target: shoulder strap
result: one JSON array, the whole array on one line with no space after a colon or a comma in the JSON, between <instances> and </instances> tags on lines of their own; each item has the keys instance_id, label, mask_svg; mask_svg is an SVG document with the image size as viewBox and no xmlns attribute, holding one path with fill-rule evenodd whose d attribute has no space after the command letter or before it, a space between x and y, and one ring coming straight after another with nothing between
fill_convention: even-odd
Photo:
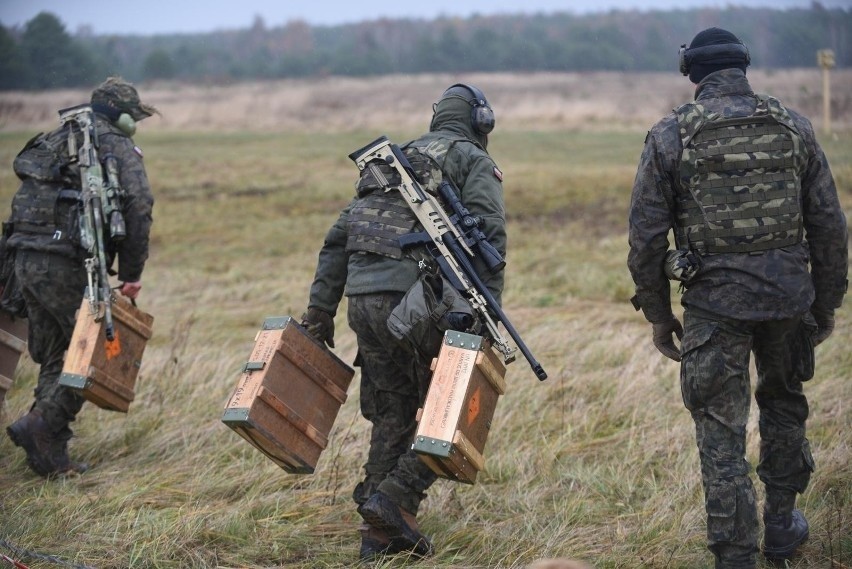
<instances>
[{"instance_id":1,"label":"shoulder strap","mask_svg":"<svg viewBox=\"0 0 852 569\"><path fill-rule=\"evenodd\" d=\"M692 139L705 124L718 118L718 113L709 111L701 103L691 102L674 109L677 119L679 128L679 132L682 144L682 148L686 148Z\"/></svg>"},{"instance_id":2,"label":"shoulder strap","mask_svg":"<svg viewBox=\"0 0 852 569\"><path fill-rule=\"evenodd\" d=\"M466 141L474 143L467 138L462 136L453 136L449 137L437 137L429 139L425 144L414 144L423 141L417 140L412 141L405 145L405 148L412 147L426 155L442 168L447 156L450 151L457 143Z\"/></svg>"},{"instance_id":3,"label":"shoulder strap","mask_svg":"<svg viewBox=\"0 0 852 569\"><path fill-rule=\"evenodd\" d=\"M797 134L801 134L798 128L789 112L779 100L771 96L764 94L755 94L759 100L765 107L770 115L777 121Z\"/></svg>"}]
</instances>

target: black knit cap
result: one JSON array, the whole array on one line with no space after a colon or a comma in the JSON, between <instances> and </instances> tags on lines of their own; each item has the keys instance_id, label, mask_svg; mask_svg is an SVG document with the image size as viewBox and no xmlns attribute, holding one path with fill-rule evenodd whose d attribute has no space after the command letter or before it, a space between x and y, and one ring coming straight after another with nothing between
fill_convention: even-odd
<instances>
[{"instance_id":1,"label":"black knit cap","mask_svg":"<svg viewBox=\"0 0 852 569\"><path fill-rule=\"evenodd\" d=\"M712 27L699 32L692 41L689 48L685 50L682 56L682 72L689 75L690 81L697 84L709 74L724 69L737 68L745 72L750 62L750 57L747 49L739 38L729 31L720 28Z\"/></svg>"}]
</instances>

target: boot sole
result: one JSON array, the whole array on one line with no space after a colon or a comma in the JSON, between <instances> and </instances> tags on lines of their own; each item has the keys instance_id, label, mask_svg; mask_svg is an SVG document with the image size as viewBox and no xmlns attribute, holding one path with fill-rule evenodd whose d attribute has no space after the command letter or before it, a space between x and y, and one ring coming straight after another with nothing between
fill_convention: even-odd
<instances>
[{"instance_id":1,"label":"boot sole","mask_svg":"<svg viewBox=\"0 0 852 569\"><path fill-rule=\"evenodd\" d=\"M392 543L386 543L370 540L362 540L361 547L359 553L359 558L361 562L372 563L383 556L395 553L392 549Z\"/></svg>"},{"instance_id":2,"label":"boot sole","mask_svg":"<svg viewBox=\"0 0 852 569\"><path fill-rule=\"evenodd\" d=\"M764 545L764 556L770 560L784 560L792 558L797 550L809 537L809 530L801 539L794 543L783 547L773 548L768 548Z\"/></svg>"}]
</instances>

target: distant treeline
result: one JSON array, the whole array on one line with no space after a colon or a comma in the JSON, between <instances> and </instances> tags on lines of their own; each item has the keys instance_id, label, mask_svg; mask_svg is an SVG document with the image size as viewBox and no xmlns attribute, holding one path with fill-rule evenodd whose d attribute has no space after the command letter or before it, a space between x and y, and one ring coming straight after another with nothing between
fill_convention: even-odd
<instances>
[{"instance_id":1,"label":"distant treeline","mask_svg":"<svg viewBox=\"0 0 852 569\"><path fill-rule=\"evenodd\" d=\"M139 35L95 35L83 28L71 35L57 16L44 11L20 28L9 28L0 23L0 89L42 89L93 85L109 74L118 74L134 81L163 79L216 82L337 75L360 76L400 73L566 71L677 71L677 48L707 26L720 26L737 34L750 49L753 66L763 68L814 67L817 49L833 49L840 68L852 64L852 9L827 9L815 2L807 9L772 10L737 7L644 12L615 10L594 15L550 14L519 16L478 16L429 20L381 19L340 26L312 26L299 21L269 28L259 16L250 28L197 34Z\"/></svg>"}]
</instances>

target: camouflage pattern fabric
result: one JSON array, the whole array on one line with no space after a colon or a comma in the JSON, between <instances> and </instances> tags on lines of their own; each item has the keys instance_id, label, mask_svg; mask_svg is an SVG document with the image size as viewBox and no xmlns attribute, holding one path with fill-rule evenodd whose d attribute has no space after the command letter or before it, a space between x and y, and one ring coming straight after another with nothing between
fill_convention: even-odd
<instances>
[{"instance_id":1,"label":"camouflage pattern fabric","mask_svg":"<svg viewBox=\"0 0 852 569\"><path fill-rule=\"evenodd\" d=\"M722 318L700 310L686 309L682 345L681 382L683 400L695 423L705 497L708 545L722 567L754 567L759 527L755 493L749 474L750 467L746 457L746 429L750 403L749 354L754 353L757 372L755 395L758 404L761 441L758 475L766 487L767 501L766 510L772 513L789 513L793 509L796 494L806 490L814 464L804 430L809 408L801 386L811 376L802 372L801 358L813 357L813 344L802 345L803 340L816 331L816 324L810 317L761 322L752 322Z\"/></svg>"},{"instance_id":2,"label":"camouflage pattern fabric","mask_svg":"<svg viewBox=\"0 0 852 569\"><path fill-rule=\"evenodd\" d=\"M398 260L402 258L403 252L398 241L400 236L422 229L414 214L397 191L387 191L377 179L371 167L362 171L357 187L358 196L348 212L347 240L346 251L350 253L357 251L380 254ZM444 175L438 164L443 161L450 147L456 142L464 142L463 137L456 140L440 138L418 147L412 142L403 149L423 190L436 197ZM401 183L398 171L376 159L371 166L377 168L392 189Z\"/></svg>"},{"instance_id":3,"label":"camouflage pattern fabric","mask_svg":"<svg viewBox=\"0 0 852 569\"><path fill-rule=\"evenodd\" d=\"M158 112L155 107L142 103L135 87L130 83L118 77L110 77L94 89L90 101L94 105L103 105L128 114L135 120L141 120Z\"/></svg>"},{"instance_id":4,"label":"camouflage pattern fabric","mask_svg":"<svg viewBox=\"0 0 852 569\"><path fill-rule=\"evenodd\" d=\"M809 407L801 385L814 374L813 335L817 327L809 311L839 307L847 289L847 226L829 167L808 120L789 109L789 119L801 140L805 160L795 173L801 182L801 214L805 240L788 246L749 252L702 253L699 272L683 286L684 330L681 347L681 383L683 400L695 423L705 495L709 547L716 557L716 568L754 568L759 526L755 494L746 457L746 430L750 401L749 358L754 353L757 373L755 396L760 412L760 461L756 471L766 490L765 513L790 513L798 494L806 489L814 464L804 430ZM650 322L663 322L672 317L669 282L663 270L671 232L684 203L695 202L680 178L683 142L675 111L658 122L647 135L634 184L630 209L628 266L637 289L634 303ZM741 69L727 69L709 74L696 88L696 104L724 119L752 116L759 103Z\"/></svg>"},{"instance_id":5,"label":"camouflage pattern fabric","mask_svg":"<svg viewBox=\"0 0 852 569\"><path fill-rule=\"evenodd\" d=\"M418 224L417 219L398 191L385 192L376 190L358 199L349 212L348 218L346 251L351 253L357 251L379 254L398 260L402 258L403 252L399 242L400 237L412 232Z\"/></svg>"},{"instance_id":6,"label":"camouflage pattern fabric","mask_svg":"<svg viewBox=\"0 0 852 569\"><path fill-rule=\"evenodd\" d=\"M68 425L73 422L85 399L73 390L57 384L62 370L64 353L68 349L76 320L75 315L81 305L87 283L86 273L81 263L61 255L27 250L17 252L15 270L28 308L28 351L34 362L40 365L34 407L40 410L52 433L60 440L67 440L72 435Z\"/></svg>"},{"instance_id":7,"label":"camouflage pattern fabric","mask_svg":"<svg viewBox=\"0 0 852 569\"><path fill-rule=\"evenodd\" d=\"M18 154L13 162L13 170L20 180L32 179L44 182L53 182L68 186L73 185L80 178L79 169L70 156L68 146L70 126L66 126L54 130L48 133L40 133L29 140Z\"/></svg>"},{"instance_id":8,"label":"camouflage pattern fabric","mask_svg":"<svg viewBox=\"0 0 852 569\"><path fill-rule=\"evenodd\" d=\"M847 287L848 253L846 221L826 157L817 142L810 122L793 110L789 111L810 157L801 174L803 222L806 240L796 245L750 254L710 254L702 256L702 269L686 286L682 304L704 309L723 316L748 320L765 320L789 318L815 307L833 309L840 306ZM664 321L671 316L670 284L663 271L666 252L671 246L668 237L679 202L692 199L681 186L678 177L682 146L676 114L672 113L655 125L647 135L634 184L629 215L629 245L628 265L636 287L637 302L650 322ZM757 101L744 73L736 68L709 74L698 88L696 100L709 110L725 117L749 115L755 111Z\"/></svg>"},{"instance_id":9,"label":"camouflage pattern fabric","mask_svg":"<svg viewBox=\"0 0 852 569\"><path fill-rule=\"evenodd\" d=\"M15 252L15 275L28 309L29 329L28 350L34 361L40 365L34 407L40 410L58 442L71 437L69 426L85 400L75 392L58 385L64 354L68 347L87 282L76 226L76 205L81 187L79 168L71 159L61 141L67 140L68 129L61 127L50 133L33 138L19 155L14 168L23 182L12 202L12 231L5 244ZM118 279L122 282L135 282L140 280L148 254L148 244L152 217L153 199L140 152L129 137L101 115L96 115L95 125L98 135L98 155L101 160L110 155L117 159L120 184L126 195L121 206L126 226L126 237L119 243L107 241L109 260L118 257ZM76 132L78 149L82 142L82 135Z\"/></svg>"},{"instance_id":10,"label":"camouflage pattern fabric","mask_svg":"<svg viewBox=\"0 0 852 569\"><path fill-rule=\"evenodd\" d=\"M799 175L808 159L803 142L787 112L777 100L761 97L752 117L723 118L717 113L707 111L701 103L687 103L676 110L684 150L680 168L680 182L694 200L678 202L676 241L679 249L688 249L703 253L748 252L777 248L796 244L802 240L802 219L800 206L801 182Z\"/></svg>"},{"instance_id":11,"label":"camouflage pattern fabric","mask_svg":"<svg viewBox=\"0 0 852 569\"><path fill-rule=\"evenodd\" d=\"M70 258L82 259L83 251L80 247L80 234L79 221L82 204L80 191L72 187L57 186L54 182L46 182L28 178L23 180L12 201L12 214L10 218L13 233L9 240L12 248L20 249L24 248L60 254Z\"/></svg>"},{"instance_id":12,"label":"camouflage pattern fabric","mask_svg":"<svg viewBox=\"0 0 852 569\"><path fill-rule=\"evenodd\" d=\"M441 104L448 104L449 109L437 113L432 125L438 130L427 133L407 146L420 146L444 144L447 150L441 163L443 174L453 181L460 193L459 197L471 214L482 218L481 229L491 244L505 257L507 243L504 199L501 175L495 163L483 148L474 142L475 135L469 126L470 107L462 100L450 99ZM327 234L319 257L314 281L311 288L309 304L334 316L342 296L369 294L376 292L405 292L416 282L420 273L416 259L412 256L404 256L399 260L382 255L347 251L349 214L361 198L357 196L344 208ZM491 293L500 303L503 286L504 272L489 273L478 257L473 263ZM447 142L463 137L466 132L468 138L451 145Z\"/></svg>"},{"instance_id":13,"label":"camouflage pattern fabric","mask_svg":"<svg viewBox=\"0 0 852 569\"><path fill-rule=\"evenodd\" d=\"M59 181L44 181L23 176L21 187L13 200L12 222L15 226L6 246L21 250L53 252L71 257L82 258L77 245L79 236L75 234L76 220L65 220L74 212L72 200L59 197L81 189L79 167L67 162L55 166L61 174ZM140 151L126 135L103 117L96 115L96 125L99 141L98 155L102 159L109 155L115 156L118 163L120 184L126 195L122 207L127 233L125 239L117 243L107 242L110 257L118 255L118 279L123 282L134 282L140 280L148 252L149 235L152 219L153 198ZM61 221L63 231L58 239L55 229L39 230L38 224L50 218ZM49 139L64 138L68 130L60 128L45 137ZM82 135L78 135L78 144L82 142ZM64 160L69 161L66 150ZM34 165L30 170L38 170ZM19 158L26 155L23 151Z\"/></svg>"},{"instance_id":14,"label":"camouflage pattern fabric","mask_svg":"<svg viewBox=\"0 0 852 569\"><path fill-rule=\"evenodd\" d=\"M427 490L437 477L410 449L416 427L416 412L424 398L431 373L428 366L437 353L422 353L422 345L416 348L394 337L388 328L387 319L406 293L420 278L417 252L396 258L377 252L348 249L351 214L363 197L378 185L374 179L365 176L359 179L356 195L329 230L320 253L308 305L334 315L344 294L349 298L349 324L358 337L359 358L355 365L361 365L362 414L374 424L364 478L356 488L352 498L361 505L379 488L403 509L416 513ZM403 147L407 154L410 148L412 162L427 191L434 191L441 179L450 178L458 189L461 202L474 215L483 219L480 228L494 247L505 257L506 247L505 211L501 173L470 124L471 105L460 99L446 99L438 103L429 132ZM499 304L503 288L503 271L490 274L478 258L473 265ZM429 148L432 154L424 154L423 148Z\"/></svg>"},{"instance_id":15,"label":"camouflage pattern fabric","mask_svg":"<svg viewBox=\"0 0 852 569\"><path fill-rule=\"evenodd\" d=\"M426 491L438 477L417 456L410 447L417 427L416 418L417 409L423 404L431 375L429 360L421 359L411 347L393 336L387 326L387 318L403 297L400 293L349 296L348 313L349 325L357 335L361 367L360 402L362 415L373 424L364 480L354 489L353 498L360 506L377 490L391 497L395 504L416 515Z\"/></svg>"}]
</instances>

